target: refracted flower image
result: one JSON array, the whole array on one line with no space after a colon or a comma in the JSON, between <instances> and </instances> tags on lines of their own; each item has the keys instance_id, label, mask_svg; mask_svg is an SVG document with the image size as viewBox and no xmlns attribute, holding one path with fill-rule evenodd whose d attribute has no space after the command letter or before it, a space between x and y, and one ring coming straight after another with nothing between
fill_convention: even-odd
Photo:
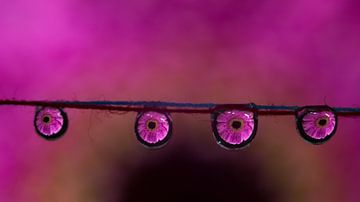
<instances>
[{"instance_id":1,"label":"refracted flower image","mask_svg":"<svg viewBox=\"0 0 360 202\"><path fill-rule=\"evenodd\" d=\"M257 127L257 118L255 113L250 111L234 110L227 110L225 111L216 112L212 114L212 127L214 135L218 143L226 148L241 148L249 144L255 136Z\"/></svg>"},{"instance_id":2,"label":"refracted flower image","mask_svg":"<svg viewBox=\"0 0 360 202\"><path fill-rule=\"evenodd\" d=\"M165 145L169 139L172 133L172 123L170 115L163 113L152 111L147 112L143 112L139 113L136 119L135 127L135 131L137 139L144 145L150 147L159 147Z\"/></svg>"},{"instance_id":3,"label":"refracted flower image","mask_svg":"<svg viewBox=\"0 0 360 202\"><path fill-rule=\"evenodd\" d=\"M35 116L34 123L36 132L42 137L46 139L56 139L63 135L66 132L68 124L68 119L66 113L61 109L56 108L44 107L45 108L41 108L36 111Z\"/></svg>"},{"instance_id":4,"label":"refracted flower image","mask_svg":"<svg viewBox=\"0 0 360 202\"><path fill-rule=\"evenodd\" d=\"M297 127L299 131L301 136L306 140L314 144L321 144L327 141L335 134L337 126L337 118L335 112L330 108L318 108L305 108L297 114Z\"/></svg>"}]
</instances>

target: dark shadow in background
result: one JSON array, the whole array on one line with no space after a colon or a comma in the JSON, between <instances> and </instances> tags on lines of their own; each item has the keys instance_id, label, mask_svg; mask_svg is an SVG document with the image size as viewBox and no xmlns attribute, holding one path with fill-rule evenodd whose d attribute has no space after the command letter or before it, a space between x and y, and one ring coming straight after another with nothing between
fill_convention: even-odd
<instances>
[{"instance_id":1,"label":"dark shadow in background","mask_svg":"<svg viewBox=\"0 0 360 202\"><path fill-rule=\"evenodd\" d=\"M154 153L151 158L144 161L137 169L133 170L126 182L123 191L123 196L117 201L126 202L171 202L202 201L206 202L225 201L277 201L277 194L275 188L268 189L272 186L265 186L265 182L260 177L261 169L255 163L253 158L244 157L244 155L239 155L238 158L230 160L227 158L220 158L211 160L207 160L194 152L187 152L178 149L160 157ZM150 159L156 156L156 159Z\"/></svg>"}]
</instances>

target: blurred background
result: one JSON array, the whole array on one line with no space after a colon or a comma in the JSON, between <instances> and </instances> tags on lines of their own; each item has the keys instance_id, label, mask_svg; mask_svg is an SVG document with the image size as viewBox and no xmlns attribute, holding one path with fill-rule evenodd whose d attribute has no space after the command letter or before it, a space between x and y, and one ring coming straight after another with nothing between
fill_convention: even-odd
<instances>
[{"instance_id":1,"label":"blurred background","mask_svg":"<svg viewBox=\"0 0 360 202\"><path fill-rule=\"evenodd\" d=\"M268 1L234 0L155 0L151 1L83 0L0 0L0 99L69 100L143 100L188 102L245 103L292 105L327 104L331 106L360 107L360 26L359 1L351 0L272 0ZM329 142L320 146L314 146L302 140L296 131L294 117L260 117L257 136L249 147L239 151L227 151L217 145L212 135L209 115L173 114L174 134L166 147L158 150L147 150L136 140L133 130L136 113L118 113L99 111L66 109L70 120L69 128L65 136L57 141L49 142L39 137L33 127L34 108L2 106L0 116L0 201L58 202L139 201L313 201L358 201L360 182L360 152L359 119L340 118L337 133Z\"/></svg>"}]
</instances>

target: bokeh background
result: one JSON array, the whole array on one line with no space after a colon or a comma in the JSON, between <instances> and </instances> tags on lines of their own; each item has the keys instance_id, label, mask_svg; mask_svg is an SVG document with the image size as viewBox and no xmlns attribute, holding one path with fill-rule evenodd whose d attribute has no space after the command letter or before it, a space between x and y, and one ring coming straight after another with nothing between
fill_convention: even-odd
<instances>
[{"instance_id":1,"label":"bokeh background","mask_svg":"<svg viewBox=\"0 0 360 202\"><path fill-rule=\"evenodd\" d=\"M359 1L351 0L271 0L266 1L238 0L154 0L150 1L86 0L0 0L0 99L67 100L148 100L229 103L286 104L293 105L326 104L333 106L360 107L360 26ZM160 150L148 150L138 143L133 132L135 113L120 113L66 109L70 120L69 128L64 137L54 142L48 142L36 135L33 125L34 108L2 106L0 116L0 201L58 202L137 201L266 201L358 201L360 185L360 152L359 119L340 118L337 134L323 146L315 146L302 140L295 129L294 117L260 117L257 136L249 147L240 151L227 151L218 146L213 138L208 115L173 114L174 134L168 145Z\"/></svg>"}]
</instances>

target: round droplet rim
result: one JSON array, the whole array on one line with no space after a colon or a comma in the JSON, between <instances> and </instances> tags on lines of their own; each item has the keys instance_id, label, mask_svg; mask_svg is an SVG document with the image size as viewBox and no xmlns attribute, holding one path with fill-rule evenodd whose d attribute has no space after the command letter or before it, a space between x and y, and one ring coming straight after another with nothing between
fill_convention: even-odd
<instances>
[{"instance_id":1,"label":"round droplet rim","mask_svg":"<svg viewBox=\"0 0 360 202\"><path fill-rule=\"evenodd\" d=\"M143 145L148 148L155 149L164 147L168 142L172 135L173 126L172 124L172 120L170 114L162 112L156 111L148 111L144 112L139 112L136 118L135 125L135 132L137 140ZM138 132L139 120L139 119L145 114L150 112L154 112L162 114L166 117L166 120L169 125L169 129L164 139L155 143L150 143L144 140L141 136L139 130Z\"/></svg>"},{"instance_id":2,"label":"round droplet rim","mask_svg":"<svg viewBox=\"0 0 360 202\"><path fill-rule=\"evenodd\" d=\"M59 108L43 107L36 109L35 115L34 118L34 124L35 130L39 136L47 140L56 140L63 136L66 132L68 128L68 117L66 113L65 113L63 109ZM57 133L50 135L46 135L41 132L38 128L36 123L39 113L43 110L47 108L51 108L52 109L59 110L61 115L63 119L63 123L61 128L58 133Z\"/></svg>"},{"instance_id":3,"label":"round droplet rim","mask_svg":"<svg viewBox=\"0 0 360 202\"><path fill-rule=\"evenodd\" d=\"M230 150L242 149L250 145L250 144L256 136L258 123L258 119L257 117L258 115L256 111L252 109L243 108L243 106L240 106L240 108L235 108L219 109L211 113L211 122L213 134L216 141L218 145L219 145L223 148ZM217 129L217 119L219 115L227 111L233 111L231 110L236 110L245 112L249 112L253 113L254 127L252 132L249 138L239 144L231 144L224 140L220 135Z\"/></svg>"},{"instance_id":4,"label":"round droplet rim","mask_svg":"<svg viewBox=\"0 0 360 202\"><path fill-rule=\"evenodd\" d=\"M308 142L313 144L315 145L319 145L323 144L328 141L333 137L337 130L338 122L338 118L336 113L334 109L328 106L306 106L299 108L296 112L296 117L295 115L297 129L301 137ZM323 139L317 139L312 137L306 133L302 125L303 119L306 114L313 112L321 112L324 111L329 111L333 113L335 120L335 125L333 131Z\"/></svg>"}]
</instances>

